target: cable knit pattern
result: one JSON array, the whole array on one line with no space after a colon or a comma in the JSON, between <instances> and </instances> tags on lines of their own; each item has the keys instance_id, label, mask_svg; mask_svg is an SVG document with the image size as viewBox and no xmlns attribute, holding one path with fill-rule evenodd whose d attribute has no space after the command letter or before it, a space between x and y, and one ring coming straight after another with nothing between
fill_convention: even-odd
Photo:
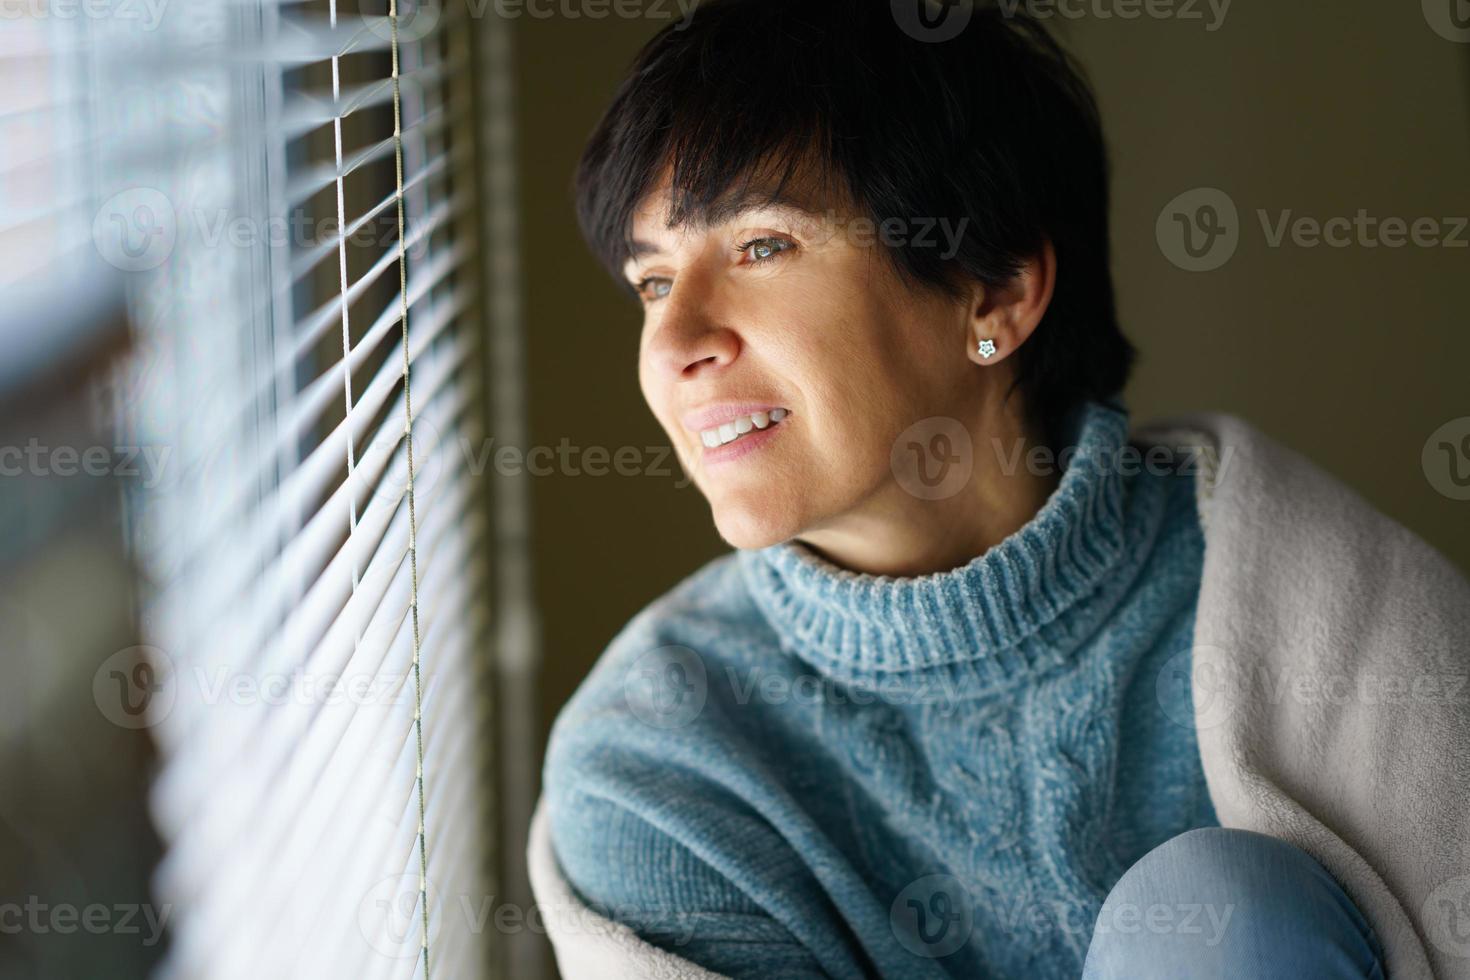
<instances>
[{"instance_id":1,"label":"cable knit pattern","mask_svg":"<svg viewBox=\"0 0 1470 980\"><path fill-rule=\"evenodd\" d=\"M1074 414L1063 442L1073 449L1056 490L1026 525L967 564L942 574L900 578L848 573L794 541L717 558L639 614L617 636L554 725L544 776L553 845L565 875L582 899L654 944L730 977L1076 977L1102 900L1131 863L1161 841L1194 827L1218 825L1204 783L1188 695L1189 654L1204 553L1191 477L1116 466L1128 438L1128 413L1115 405L1091 401Z\"/></svg>"}]
</instances>

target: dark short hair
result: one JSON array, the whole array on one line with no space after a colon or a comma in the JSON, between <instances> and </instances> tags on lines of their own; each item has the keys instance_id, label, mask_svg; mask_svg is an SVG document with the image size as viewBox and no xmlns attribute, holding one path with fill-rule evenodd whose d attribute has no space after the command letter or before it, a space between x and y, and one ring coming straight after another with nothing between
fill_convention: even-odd
<instances>
[{"instance_id":1,"label":"dark short hair","mask_svg":"<svg viewBox=\"0 0 1470 980\"><path fill-rule=\"evenodd\" d=\"M1000 287L1050 240L1057 258L1057 281L1051 302L1039 327L1017 353L1017 378L1031 418L1051 440L1081 400L1116 400L1127 380L1136 352L1117 324L1109 261L1109 168L1097 106L1081 68L1020 3L1011 12L981 1L965 7L969 19L953 38L915 28L920 0L890 3L886 0L710 0L685 21L662 29L639 53L585 147L574 184L579 222L592 250L619 282L630 251L631 218L660 176L672 167L672 225L707 219L774 173L771 196L776 197L806 164L872 222L968 219L956 255L905 242L883 250L908 282L957 295L967 280Z\"/></svg>"}]
</instances>

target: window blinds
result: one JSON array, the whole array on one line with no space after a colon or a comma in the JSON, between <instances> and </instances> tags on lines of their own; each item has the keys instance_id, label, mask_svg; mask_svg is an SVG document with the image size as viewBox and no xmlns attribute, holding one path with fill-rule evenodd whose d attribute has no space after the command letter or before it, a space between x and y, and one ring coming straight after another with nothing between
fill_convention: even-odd
<instances>
[{"instance_id":1,"label":"window blinds","mask_svg":"<svg viewBox=\"0 0 1470 980\"><path fill-rule=\"evenodd\" d=\"M129 511L135 547L152 586L141 614L149 647L134 677L162 758L150 801L166 850L152 882L171 934L159 977L473 977L486 974L493 921L483 851L488 829L481 780L485 749L477 659L484 643L485 525L464 447L478 443L481 404L473 165L464 7L376 8L350 0L214 0L166 7L150 27L110 17L75 26L87 80L88 219L78 236L126 275L142 352L120 392L132 442L153 450L159 470L132 487Z\"/></svg>"}]
</instances>

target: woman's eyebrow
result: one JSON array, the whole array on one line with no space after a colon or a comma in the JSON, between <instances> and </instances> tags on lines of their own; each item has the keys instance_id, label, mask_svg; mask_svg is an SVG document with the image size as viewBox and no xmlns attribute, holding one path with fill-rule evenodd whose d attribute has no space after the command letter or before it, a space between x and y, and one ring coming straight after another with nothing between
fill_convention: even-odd
<instances>
[{"instance_id":1,"label":"woman's eyebrow","mask_svg":"<svg viewBox=\"0 0 1470 980\"><path fill-rule=\"evenodd\" d=\"M701 230L736 221L752 213L762 212L785 216L797 223L803 223L821 217L822 213L809 204L787 196L773 196L767 192L751 191L727 201L717 201L674 227L685 226ZM638 260L663 252L663 246L643 239L631 239L628 244L628 261Z\"/></svg>"}]
</instances>

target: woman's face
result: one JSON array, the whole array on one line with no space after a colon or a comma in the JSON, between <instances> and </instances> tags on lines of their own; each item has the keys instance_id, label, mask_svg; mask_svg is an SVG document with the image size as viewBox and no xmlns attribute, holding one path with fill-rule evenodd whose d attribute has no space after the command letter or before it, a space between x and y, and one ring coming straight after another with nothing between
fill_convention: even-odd
<instances>
[{"instance_id":1,"label":"woman's face","mask_svg":"<svg viewBox=\"0 0 1470 980\"><path fill-rule=\"evenodd\" d=\"M647 200L632 224L636 255L623 271L639 290L644 307L639 364L641 390L693 480L709 500L718 531L735 548L760 548L819 529L895 517L916 502L897 485L889 462L895 439L910 425L929 416L975 419L983 390L967 350L974 345L967 303L905 286L885 254L883 238L827 209L807 210L786 204L743 211L713 225L666 228L667 186Z\"/></svg>"}]
</instances>

